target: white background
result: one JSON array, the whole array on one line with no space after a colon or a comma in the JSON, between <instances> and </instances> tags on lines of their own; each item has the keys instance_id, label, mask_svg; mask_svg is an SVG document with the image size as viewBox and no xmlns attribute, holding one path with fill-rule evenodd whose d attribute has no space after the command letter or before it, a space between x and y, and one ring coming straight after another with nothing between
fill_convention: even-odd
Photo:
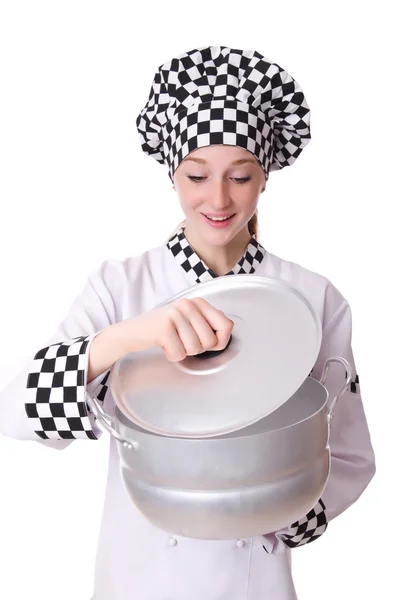
<instances>
[{"instance_id":1,"label":"white background","mask_svg":"<svg viewBox=\"0 0 397 600\"><path fill-rule=\"evenodd\" d=\"M378 472L359 502L331 523L326 534L317 542L293 551L293 569L299 600L364 599L394 594L395 500L396 356L395 282L397 246L395 231L396 91L391 2L314 2L179 2L137 5L124 1L2 1L0 12L0 169L1 225L0 248L1 321L0 388L4 386L54 331L85 284L87 275L108 258L124 258L163 242L183 217L165 168L142 152L135 127L135 119L146 102L156 67L183 51L210 44L257 50L286 69L301 84L312 113L312 139L294 166L272 174L260 202L260 240L269 251L327 276L350 302L353 314L353 347L366 412L377 457ZM0 597L9 600L90 600L107 469L108 434L96 442L78 441L64 451L51 450L37 443L0 437ZM23 389L20 397L9 397L9 402L24 402Z\"/></svg>"}]
</instances>

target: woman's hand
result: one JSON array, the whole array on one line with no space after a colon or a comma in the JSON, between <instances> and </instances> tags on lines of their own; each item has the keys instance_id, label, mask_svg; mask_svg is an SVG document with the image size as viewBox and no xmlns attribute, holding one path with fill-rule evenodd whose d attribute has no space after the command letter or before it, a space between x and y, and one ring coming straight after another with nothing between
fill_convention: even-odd
<instances>
[{"instance_id":1,"label":"woman's hand","mask_svg":"<svg viewBox=\"0 0 397 600\"><path fill-rule=\"evenodd\" d=\"M144 350L152 347L161 346L167 359L173 362L181 361L188 356L195 355L208 350L221 350L227 346L234 324L222 311L217 309L202 298L196 298L188 299L184 298L154 309L136 317L124 321L126 340L128 351L135 351Z\"/></svg>"}]
</instances>

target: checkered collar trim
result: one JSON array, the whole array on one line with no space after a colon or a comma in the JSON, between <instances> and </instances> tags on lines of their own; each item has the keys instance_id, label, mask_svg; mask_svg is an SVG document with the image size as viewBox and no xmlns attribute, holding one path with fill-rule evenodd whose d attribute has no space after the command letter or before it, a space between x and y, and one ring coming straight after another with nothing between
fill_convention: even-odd
<instances>
[{"instance_id":1,"label":"checkered collar trim","mask_svg":"<svg viewBox=\"0 0 397 600\"><path fill-rule=\"evenodd\" d=\"M180 227L170 240L166 244L167 248L171 251L173 256L183 268L191 283L200 283L208 281L219 276L211 269L204 262L197 254L188 241L184 233L184 228ZM263 259L266 251L256 239L252 237L243 255L236 265L225 275L240 274L249 274L254 273L256 269Z\"/></svg>"}]
</instances>

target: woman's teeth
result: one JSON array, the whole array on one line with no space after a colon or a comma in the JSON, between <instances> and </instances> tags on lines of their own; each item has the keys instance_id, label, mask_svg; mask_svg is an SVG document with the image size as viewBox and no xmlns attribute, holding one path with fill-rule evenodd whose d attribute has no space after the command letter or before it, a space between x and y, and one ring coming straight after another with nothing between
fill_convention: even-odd
<instances>
[{"instance_id":1,"label":"woman's teeth","mask_svg":"<svg viewBox=\"0 0 397 600\"><path fill-rule=\"evenodd\" d=\"M217 218L208 216L206 215L207 218L213 221L222 221L230 219L233 215L232 215L228 217Z\"/></svg>"}]
</instances>

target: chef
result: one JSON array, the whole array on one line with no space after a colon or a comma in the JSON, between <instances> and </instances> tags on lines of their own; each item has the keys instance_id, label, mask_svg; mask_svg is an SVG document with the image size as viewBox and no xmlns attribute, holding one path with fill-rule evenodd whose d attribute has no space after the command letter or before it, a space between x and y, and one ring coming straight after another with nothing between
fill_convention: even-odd
<instances>
[{"instance_id":1,"label":"chef","mask_svg":"<svg viewBox=\"0 0 397 600\"><path fill-rule=\"evenodd\" d=\"M171 535L151 525L132 503L122 484L118 451L114 437L110 439L110 456L105 503L96 560L94 600L294 600L296 595L291 573L291 554L295 548L314 541L326 532L329 523L359 498L375 474L375 462L351 346L352 320L349 302L327 278L268 252L257 239L257 203L271 172L292 165L310 140L310 111L300 86L285 70L256 51L243 51L218 45L190 50L161 65L156 71L148 99L136 122L142 150L166 167L186 218L165 244L124 260L107 259L88 277L86 285L51 338L44 343L0 395L0 432L12 438L34 440L51 448L64 449L76 439L96 440L103 434L86 402L86 392L95 396L109 414L115 404L107 381L112 364L126 353L159 343L170 361L226 342L221 339L227 328L227 318L198 303L194 319L177 311L182 324L177 326L168 313L159 313L157 305L191 286L224 275L247 273L283 280L305 296L322 322L322 346L310 375L319 381L325 360L333 355L345 358L353 368L353 380L335 410L330 435L331 469L325 490L310 512L285 529L245 539L203 540ZM326 384L331 397L339 390L344 374L337 368L330 370ZM219 331L207 338L212 318L222 320ZM168 332L162 341L152 333L156 327Z\"/></svg>"}]
</instances>

